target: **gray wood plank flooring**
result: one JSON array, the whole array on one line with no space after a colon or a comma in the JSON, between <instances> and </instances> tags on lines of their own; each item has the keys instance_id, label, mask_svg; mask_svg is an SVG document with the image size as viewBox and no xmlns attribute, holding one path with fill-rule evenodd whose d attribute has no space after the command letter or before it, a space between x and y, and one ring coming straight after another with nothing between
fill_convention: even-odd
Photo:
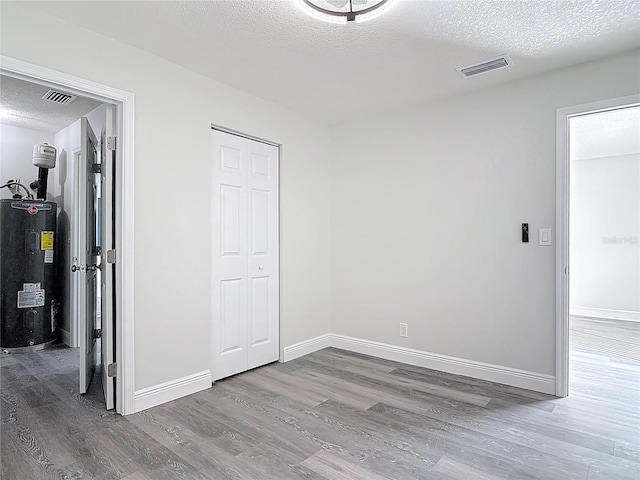
<instances>
[{"instance_id":1,"label":"gray wood plank flooring","mask_svg":"<svg viewBox=\"0 0 640 480\"><path fill-rule=\"evenodd\" d=\"M571 395L565 399L329 348L285 364L273 364L216 383L211 389L124 418L104 410L98 375L87 395L78 395L77 351L59 346L31 354L0 357L1 415L0 475L3 480L74 479L162 480L167 479L321 479L377 480L381 479L488 480L501 479L640 480L640 364L622 350L589 348L594 346L583 342L572 349ZM575 325L581 332L601 334L600 326L581 323ZM629 327L607 337L629 342Z\"/></svg>"},{"instance_id":2,"label":"gray wood plank flooring","mask_svg":"<svg viewBox=\"0 0 640 480\"><path fill-rule=\"evenodd\" d=\"M599 319L571 316L570 321L570 344L578 349L583 349L634 361L640 362L640 322L624 321L605 319Z\"/></svg>"}]
</instances>

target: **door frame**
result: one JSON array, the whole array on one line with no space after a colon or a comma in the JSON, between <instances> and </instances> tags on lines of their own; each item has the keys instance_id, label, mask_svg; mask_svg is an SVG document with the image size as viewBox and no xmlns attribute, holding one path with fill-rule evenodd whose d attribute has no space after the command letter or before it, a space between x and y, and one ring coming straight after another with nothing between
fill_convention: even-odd
<instances>
[{"instance_id":1,"label":"door frame","mask_svg":"<svg viewBox=\"0 0 640 480\"><path fill-rule=\"evenodd\" d=\"M135 413L134 298L134 94L72 75L5 56L0 54L0 72L4 74L35 83L53 86L59 86L70 92L116 106L117 139L116 146L116 163L120 168L115 177L116 187L116 201L115 224L117 233L116 242L116 317L114 339L116 345L115 360L117 365L116 386L116 412L125 415Z\"/></svg>"},{"instance_id":2,"label":"door frame","mask_svg":"<svg viewBox=\"0 0 640 480\"><path fill-rule=\"evenodd\" d=\"M566 397L569 393L569 293L570 272L569 243L569 216L570 212L569 203L570 196L569 185L570 176L569 137L569 121L571 117L590 114L632 106L640 105L640 94L626 96L594 102L558 109L556 113L556 260L556 370L555 395L559 397Z\"/></svg>"}]
</instances>

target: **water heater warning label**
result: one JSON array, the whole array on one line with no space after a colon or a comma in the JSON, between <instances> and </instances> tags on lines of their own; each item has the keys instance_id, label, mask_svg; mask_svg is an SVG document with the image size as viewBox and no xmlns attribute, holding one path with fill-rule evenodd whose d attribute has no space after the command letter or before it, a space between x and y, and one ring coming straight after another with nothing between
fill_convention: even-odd
<instances>
[{"instance_id":1,"label":"water heater warning label","mask_svg":"<svg viewBox=\"0 0 640 480\"><path fill-rule=\"evenodd\" d=\"M52 231L42 231L41 234L41 250L47 251L55 249L54 248L54 232Z\"/></svg>"},{"instance_id":2,"label":"water heater warning label","mask_svg":"<svg viewBox=\"0 0 640 480\"><path fill-rule=\"evenodd\" d=\"M39 290L27 291L29 290L18 291L17 302L17 308L30 308L44 306L45 302L45 289L37 289Z\"/></svg>"},{"instance_id":3,"label":"water heater warning label","mask_svg":"<svg viewBox=\"0 0 640 480\"><path fill-rule=\"evenodd\" d=\"M23 291L28 292L34 292L41 289L41 283L39 282L37 283L24 283L23 286Z\"/></svg>"}]
</instances>

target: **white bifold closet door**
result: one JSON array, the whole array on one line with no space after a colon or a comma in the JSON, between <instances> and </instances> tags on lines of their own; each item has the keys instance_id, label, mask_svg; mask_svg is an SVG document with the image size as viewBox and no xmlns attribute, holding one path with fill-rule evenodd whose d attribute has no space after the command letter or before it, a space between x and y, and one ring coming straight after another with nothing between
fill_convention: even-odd
<instances>
[{"instance_id":1,"label":"white bifold closet door","mask_svg":"<svg viewBox=\"0 0 640 480\"><path fill-rule=\"evenodd\" d=\"M277 360L279 355L279 273L278 238L278 147L224 132L212 130L213 193L212 198L212 331L213 342L212 375L215 381Z\"/></svg>"}]
</instances>

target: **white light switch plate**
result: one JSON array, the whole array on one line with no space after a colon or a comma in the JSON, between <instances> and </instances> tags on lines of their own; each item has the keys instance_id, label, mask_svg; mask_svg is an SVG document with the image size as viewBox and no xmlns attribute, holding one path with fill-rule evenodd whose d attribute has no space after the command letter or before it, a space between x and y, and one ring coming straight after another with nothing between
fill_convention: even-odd
<instances>
[{"instance_id":1,"label":"white light switch plate","mask_svg":"<svg viewBox=\"0 0 640 480\"><path fill-rule=\"evenodd\" d=\"M543 228L539 229L539 245L544 246L551 246L552 244L552 229L550 228Z\"/></svg>"}]
</instances>

